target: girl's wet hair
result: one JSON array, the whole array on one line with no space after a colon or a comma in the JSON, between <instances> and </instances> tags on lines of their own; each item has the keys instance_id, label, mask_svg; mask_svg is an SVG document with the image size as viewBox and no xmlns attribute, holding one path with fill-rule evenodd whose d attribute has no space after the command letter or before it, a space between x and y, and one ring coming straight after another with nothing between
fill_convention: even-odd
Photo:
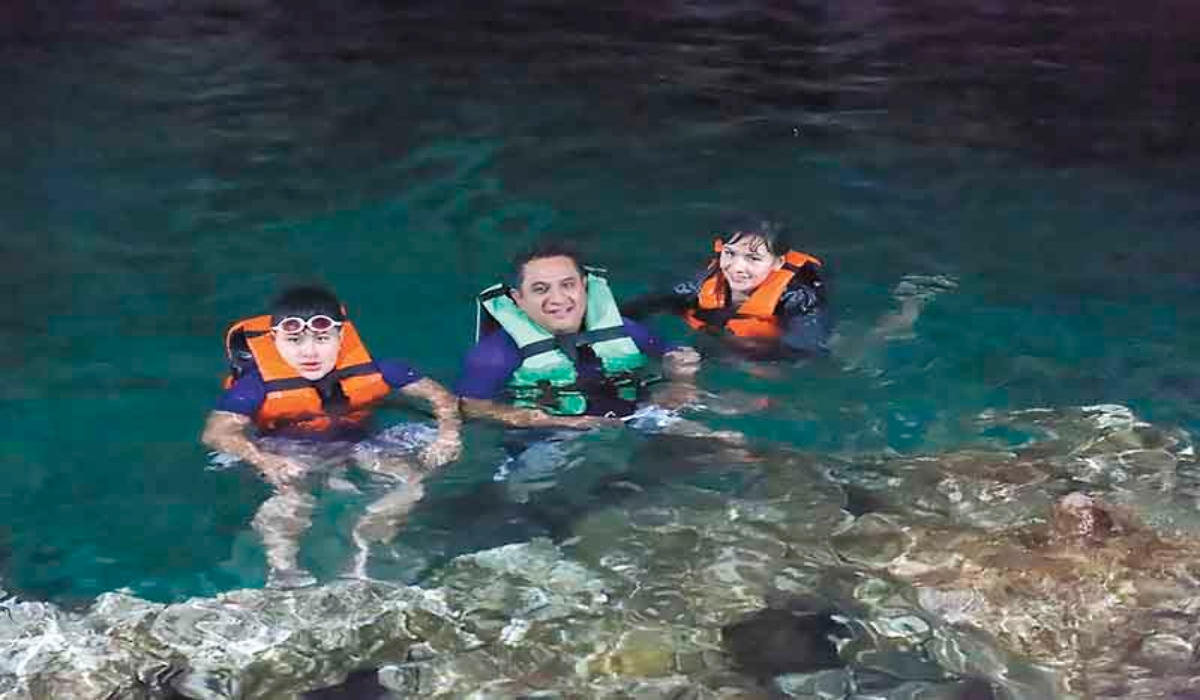
<instances>
[{"instance_id":1,"label":"girl's wet hair","mask_svg":"<svg viewBox=\"0 0 1200 700\"><path fill-rule=\"evenodd\" d=\"M272 318L271 323L276 324L284 318L293 317L309 318L316 315L326 315L338 321L345 321L342 303L332 291L324 287L309 285L285 288L272 302L270 308Z\"/></svg>"},{"instance_id":2,"label":"girl's wet hair","mask_svg":"<svg viewBox=\"0 0 1200 700\"><path fill-rule=\"evenodd\" d=\"M781 222L757 215L741 215L727 220L722 228L722 237L725 244L732 244L745 239L754 239L761 240L762 244L771 255L782 256L792 250L792 238L790 229Z\"/></svg>"}]
</instances>

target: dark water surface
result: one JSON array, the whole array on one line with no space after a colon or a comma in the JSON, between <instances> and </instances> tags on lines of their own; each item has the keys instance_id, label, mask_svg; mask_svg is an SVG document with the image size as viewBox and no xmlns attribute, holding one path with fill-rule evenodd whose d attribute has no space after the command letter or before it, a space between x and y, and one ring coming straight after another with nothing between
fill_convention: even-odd
<instances>
[{"instance_id":1,"label":"dark water surface","mask_svg":"<svg viewBox=\"0 0 1200 700\"><path fill-rule=\"evenodd\" d=\"M6 487L0 490L0 581L30 596L75 602L120 586L159 600L262 583L262 556L248 523L266 488L242 471L212 472L196 437L222 376L221 331L289 280L324 279L346 297L377 354L402 356L448 384L473 333L472 295L500 274L510 253L547 230L572 234L626 295L692 272L702 260L715 215L726 206L784 211L835 272L835 304L848 350L837 360L764 378L717 366L702 377L708 389L770 395L771 415L709 421L804 449L921 451L956 443L963 419L985 408L1125 403L1155 422L1200 428L1199 201L1193 196L1200 142L1200 8L1185 2L647 2L571 7L560 3L328 2L299 7L269 1L177 3L106 0L48 8L0 3L0 203L2 452ZM473 431L470 455L436 486L405 547L434 557L554 529L553 519L471 506L499 454L494 431ZM897 306L891 292L907 274L944 276L959 286L932 299L909 338L874 343L869 328ZM318 569L331 574L345 551L345 502L334 500L311 545Z\"/></svg>"}]
</instances>

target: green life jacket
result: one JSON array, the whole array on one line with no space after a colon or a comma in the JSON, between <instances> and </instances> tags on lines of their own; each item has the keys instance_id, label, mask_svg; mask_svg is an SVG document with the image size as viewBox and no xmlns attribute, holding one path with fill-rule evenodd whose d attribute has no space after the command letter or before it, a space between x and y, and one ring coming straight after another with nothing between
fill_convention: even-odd
<instances>
[{"instance_id":1,"label":"green life jacket","mask_svg":"<svg viewBox=\"0 0 1200 700\"><path fill-rule=\"evenodd\" d=\"M587 387L579 385L576 365L572 357L579 347L590 347L601 362L605 389L612 390L619 399L632 402L637 400L644 382L642 372L648 360L628 334L607 281L590 270L587 275L587 303L583 330L578 334L557 336L548 332L529 318L508 295L509 288L503 284L493 285L479 294L480 321L477 325L477 340L485 312L510 335L518 347L523 362L510 377L508 388L513 404L518 407L539 408L557 415L583 415L588 406Z\"/></svg>"}]
</instances>

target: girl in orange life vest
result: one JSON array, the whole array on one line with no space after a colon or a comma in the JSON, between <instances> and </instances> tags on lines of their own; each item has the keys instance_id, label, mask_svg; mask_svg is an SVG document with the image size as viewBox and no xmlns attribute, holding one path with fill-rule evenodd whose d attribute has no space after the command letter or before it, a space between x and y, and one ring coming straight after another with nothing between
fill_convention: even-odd
<instances>
[{"instance_id":1,"label":"girl in orange life vest","mask_svg":"<svg viewBox=\"0 0 1200 700\"><path fill-rule=\"evenodd\" d=\"M821 260L791 248L786 229L760 217L742 217L725 228L725 234L714 242L714 256L705 270L693 280L676 285L670 293L643 296L622 307L622 313L634 319L656 311L679 314L690 327L722 335L741 354L756 359L773 359L792 356L826 354L830 328Z\"/></svg>"},{"instance_id":2,"label":"girl in orange life vest","mask_svg":"<svg viewBox=\"0 0 1200 700\"><path fill-rule=\"evenodd\" d=\"M461 450L460 421L456 398L442 386L399 361L372 358L336 296L324 288L296 287L284 291L272 304L271 314L253 317L234 324L225 338L232 371L225 391L207 420L202 439L207 446L252 464L276 489L276 495L265 503L254 521L267 546L272 581L282 585L297 585L312 578L297 565L298 537L310 521L312 500L296 483L312 466L296 458L277 453L249 438L252 425L261 436L278 436L309 441L358 441L366 436L373 409L394 391L430 402L437 422L437 436L419 456L425 468L434 468L457 458ZM387 471L391 465L415 483L420 478L397 461L397 465L363 464L374 471ZM413 483L408 491L416 494L418 484Z\"/></svg>"}]
</instances>

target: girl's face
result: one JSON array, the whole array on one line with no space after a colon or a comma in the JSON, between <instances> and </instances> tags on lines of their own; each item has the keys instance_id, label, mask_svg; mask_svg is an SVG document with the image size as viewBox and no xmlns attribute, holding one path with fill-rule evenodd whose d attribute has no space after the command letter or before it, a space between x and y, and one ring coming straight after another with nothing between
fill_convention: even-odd
<instances>
[{"instance_id":1,"label":"girl's face","mask_svg":"<svg viewBox=\"0 0 1200 700\"><path fill-rule=\"evenodd\" d=\"M725 244L720 255L719 265L732 293L736 297L746 297L753 293L766 279L774 271L782 267L784 260L783 256L776 256L770 252L761 237L751 235L738 238L736 242Z\"/></svg>"}]
</instances>

